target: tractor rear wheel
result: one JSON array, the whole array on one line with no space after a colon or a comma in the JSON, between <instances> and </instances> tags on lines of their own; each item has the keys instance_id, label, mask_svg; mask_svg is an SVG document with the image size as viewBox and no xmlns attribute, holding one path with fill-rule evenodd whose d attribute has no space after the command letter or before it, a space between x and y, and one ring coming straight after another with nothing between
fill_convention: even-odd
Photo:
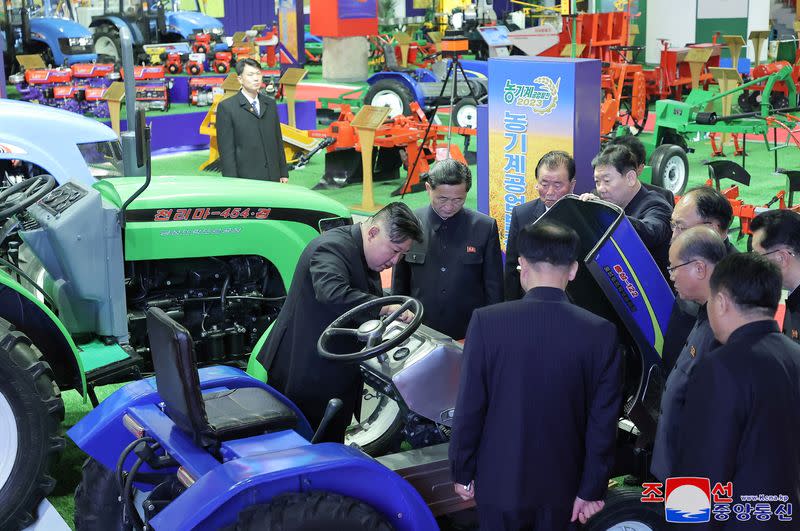
<instances>
[{"instance_id":1,"label":"tractor rear wheel","mask_svg":"<svg viewBox=\"0 0 800 531\"><path fill-rule=\"evenodd\" d=\"M121 52L119 31L113 26L109 24L103 24L95 29L93 37L94 37L95 49L99 56L105 56L115 63L121 63Z\"/></svg>"},{"instance_id":2,"label":"tractor rear wheel","mask_svg":"<svg viewBox=\"0 0 800 531\"><path fill-rule=\"evenodd\" d=\"M229 531L323 531L327 530L348 531L359 531L367 529L377 531L391 531L393 528L379 512L362 501L334 493L317 491L285 494L273 499L269 504L253 506L239 513L237 523L226 528Z\"/></svg>"},{"instance_id":3,"label":"tractor rear wheel","mask_svg":"<svg viewBox=\"0 0 800 531\"><path fill-rule=\"evenodd\" d=\"M408 87L401 82L391 79L381 79L370 86L365 95L363 104L377 106L385 106L390 108L389 119L399 115L411 115L411 110L410 105L414 101L414 97Z\"/></svg>"},{"instance_id":4,"label":"tractor rear wheel","mask_svg":"<svg viewBox=\"0 0 800 531\"><path fill-rule=\"evenodd\" d=\"M592 517L582 529L586 531L656 531L664 528L664 514L660 505L641 503L641 489L634 489L613 488L608 491L603 510Z\"/></svg>"},{"instance_id":5,"label":"tractor rear wheel","mask_svg":"<svg viewBox=\"0 0 800 531\"><path fill-rule=\"evenodd\" d=\"M662 144L655 149L650 158L650 165L652 168L652 184L668 189L676 195L682 194L687 186L689 169L688 160L685 152L680 146L671 144Z\"/></svg>"},{"instance_id":6,"label":"tractor rear wheel","mask_svg":"<svg viewBox=\"0 0 800 531\"><path fill-rule=\"evenodd\" d=\"M345 445L355 445L363 452L373 457L378 457L398 450L402 439L402 430L405 424L403 416L397 403L384 394L372 391L370 400L365 400L362 404L362 415L361 422L350 426L345 433ZM369 408L375 400L373 409L369 412Z\"/></svg>"},{"instance_id":7,"label":"tractor rear wheel","mask_svg":"<svg viewBox=\"0 0 800 531\"><path fill-rule=\"evenodd\" d=\"M452 122L456 127L473 128L477 129L477 102L471 97L461 99L455 104L451 114Z\"/></svg>"},{"instance_id":8,"label":"tractor rear wheel","mask_svg":"<svg viewBox=\"0 0 800 531\"><path fill-rule=\"evenodd\" d=\"M4 319L0 319L0 529L21 529L33 523L37 508L42 499L54 489L55 481L48 473L50 466L65 446L64 438L59 434L60 425L64 418L64 405L50 366L40 359L41 355L29 338Z\"/></svg>"},{"instance_id":9,"label":"tractor rear wheel","mask_svg":"<svg viewBox=\"0 0 800 531\"><path fill-rule=\"evenodd\" d=\"M75 491L75 504L74 523L77 531L126 531L133 528L124 522L123 513L123 506L119 498L121 495L114 472L92 458L87 458L82 467L82 480Z\"/></svg>"}]
</instances>

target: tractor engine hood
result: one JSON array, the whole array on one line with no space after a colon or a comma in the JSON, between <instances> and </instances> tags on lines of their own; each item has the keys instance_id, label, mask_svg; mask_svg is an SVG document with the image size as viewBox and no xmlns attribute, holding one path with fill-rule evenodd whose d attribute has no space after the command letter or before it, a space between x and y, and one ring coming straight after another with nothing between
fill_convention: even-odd
<instances>
[{"instance_id":1,"label":"tractor engine hood","mask_svg":"<svg viewBox=\"0 0 800 531\"><path fill-rule=\"evenodd\" d=\"M32 34L40 33L39 40L45 40L44 35L52 35L57 32L57 38L69 38L92 37L92 32L87 28L69 19L53 18L32 18L30 21Z\"/></svg>"},{"instance_id":2,"label":"tractor engine hood","mask_svg":"<svg viewBox=\"0 0 800 531\"><path fill-rule=\"evenodd\" d=\"M166 12L166 22L169 32L177 33L181 35L185 38L189 38L198 29L211 33L221 38L223 31L223 24L217 19L199 12L185 11Z\"/></svg>"}]
</instances>

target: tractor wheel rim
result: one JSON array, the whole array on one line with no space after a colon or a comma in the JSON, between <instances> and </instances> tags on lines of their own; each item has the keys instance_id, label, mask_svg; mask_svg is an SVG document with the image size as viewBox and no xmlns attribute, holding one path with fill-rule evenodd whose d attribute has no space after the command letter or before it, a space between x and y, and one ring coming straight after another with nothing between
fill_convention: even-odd
<instances>
[{"instance_id":1,"label":"tractor wheel rim","mask_svg":"<svg viewBox=\"0 0 800 531\"><path fill-rule=\"evenodd\" d=\"M678 193L686 178L686 170L680 157L674 156L669 159L665 165L663 184L665 188L666 188L674 193Z\"/></svg>"},{"instance_id":2,"label":"tractor wheel rim","mask_svg":"<svg viewBox=\"0 0 800 531\"><path fill-rule=\"evenodd\" d=\"M458 110L456 114L456 126L462 127L477 128L477 108L472 105L465 105Z\"/></svg>"},{"instance_id":3,"label":"tractor wheel rim","mask_svg":"<svg viewBox=\"0 0 800 531\"><path fill-rule=\"evenodd\" d=\"M639 521L628 520L630 521L620 522L609 528L608 527L608 531L653 531L652 527Z\"/></svg>"},{"instance_id":4,"label":"tractor wheel rim","mask_svg":"<svg viewBox=\"0 0 800 531\"><path fill-rule=\"evenodd\" d=\"M384 395L376 393L378 401L373 412L366 418L362 417L362 423L355 423L348 427L345 437L345 444L349 445L354 443L362 448L374 442L387 431L391 427L399 413L399 407L396 402Z\"/></svg>"},{"instance_id":5,"label":"tractor wheel rim","mask_svg":"<svg viewBox=\"0 0 800 531\"><path fill-rule=\"evenodd\" d=\"M14 414L10 404L4 394L0 393L0 490L4 487L10 476L16 462L18 450L18 436L17 425Z\"/></svg>"},{"instance_id":6,"label":"tractor wheel rim","mask_svg":"<svg viewBox=\"0 0 800 531\"><path fill-rule=\"evenodd\" d=\"M391 90L381 90L374 95L371 101L370 105L379 107L384 106L390 108L389 117L390 118L403 114L404 108L402 98L395 92Z\"/></svg>"},{"instance_id":7,"label":"tractor wheel rim","mask_svg":"<svg viewBox=\"0 0 800 531\"><path fill-rule=\"evenodd\" d=\"M101 36L96 40L95 45L95 50L98 55L104 55L112 57L117 61L119 61L119 56L118 51L116 45L112 39L106 36Z\"/></svg>"}]
</instances>

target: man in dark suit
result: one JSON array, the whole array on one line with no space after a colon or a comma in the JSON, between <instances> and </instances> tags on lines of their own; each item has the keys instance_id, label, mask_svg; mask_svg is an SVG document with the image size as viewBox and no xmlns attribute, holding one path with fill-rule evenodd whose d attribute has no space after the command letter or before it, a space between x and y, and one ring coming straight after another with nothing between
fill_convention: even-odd
<instances>
[{"instance_id":1,"label":"man in dark suit","mask_svg":"<svg viewBox=\"0 0 800 531\"><path fill-rule=\"evenodd\" d=\"M518 261L517 239L520 229L535 221L560 198L573 192L575 184L575 163L573 157L563 151L550 151L539 160L535 169L536 185L539 197L532 201L516 206L512 210L509 231L507 236L505 265L504 270L504 288L505 300L513 300L520 299L524 294L520 282L519 273L517 269Z\"/></svg>"},{"instance_id":2,"label":"man in dark suit","mask_svg":"<svg viewBox=\"0 0 800 531\"><path fill-rule=\"evenodd\" d=\"M466 499L475 496L481 529L495 531L529 529L555 531L572 528L570 522L584 522L602 508L613 461L616 426L621 400L620 362L614 324L568 302L564 289L577 272L578 235L573 229L557 223L541 222L522 228L519 237L521 283L527 291L525 298L475 310L466 337L461 379L449 452L451 472L457 494Z\"/></svg>"},{"instance_id":3,"label":"man in dark suit","mask_svg":"<svg viewBox=\"0 0 800 531\"><path fill-rule=\"evenodd\" d=\"M656 432L651 465L651 473L662 482L672 475L676 445L689 378L695 365L705 358L711 350L719 345L715 339L707 317L706 304L710 295L710 278L716 264L726 256L726 249L718 233L708 226L700 225L683 231L673 240L669 253L669 273L674 283L675 289L680 298L700 306L693 326L677 359L677 364L668 376L661 399L661 411Z\"/></svg>"},{"instance_id":4,"label":"man in dark suit","mask_svg":"<svg viewBox=\"0 0 800 531\"><path fill-rule=\"evenodd\" d=\"M415 211L422 224L424 237L422 242L413 245L393 271L393 294L409 295L421 301L425 309L423 324L457 340L463 339L473 309L503 301L502 274L502 261L497 224L493 218L463 206L472 181L469 166L453 159L446 159L436 163L431 169L425 185L431 204Z\"/></svg>"},{"instance_id":5,"label":"man in dark suit","mask_svg":"<svg viewBox=\"0 0 800 531\"><path fill-rule=\"evenodd\" d=\"M781 278L779 268L767 258L753 254L727 255L716 267L710 281L711 295L707 306L709 321L717 340L722 344L696 366L690 379L683 417L679 432L675 476L709 477L711 484L733 482L733 504L748 502L741 495L786 496L794 508L800 500L800 347L782 334L774 318L781 293ZM723 526L727 528L749 528L759 522L749 518L742 522L732 513ZM774 514L764 529L797 529L800 525L796 518L784 527ZM771 503L771 513L778 503Z\"/></svg>"},{"instance_id":6,"label":"man in dark suit","mask_svg":"<svg viewBox=\"0 0 800 531\"><path fill-rule=\"evenodd\" d=\"M657 192L647 190L638 178L636 158L629 148L619 145L613 145L607 147L596 156L592 163L594 170L594 180L599 198L619 206L624 212L666 279L668 276L667 272L669 243L671 238L670 218L672 213L672 206ZM587 200L598 199L593 193L583 193L580 199Z\"/></svg>"},{"instance_id":7,"label":"man in dark suit","mask_svg":"<svg viewBox=\"0 0 800 531\"><path fill-rule=\"evenodd\" d=\"M634 155L636 163L636 168L637 176L641 178L642 173L645 168L647 158L646 155L646 149L644 145L636 136L630 135L615 137L608 142L604 147L615 145L621 145L627 147ZM671 205L675 205L675 198L673 192L665 188L649 183L642 181L642 185L648 190L657 192Z\"/></svg>"},{"instance_id":8,"label":"man in dark suit","mask_svg":"<svg viewBox=\"0 0 800 531\"><path fill-rule=\"evenodd\" d=\"M288 170L285 158L281 129L275 101L260 92L262 81L262 74L260 66L255 60L249 58L237 61L236 70L242 87L240 92L221 102L217 108L216 119L217 141L221 160L222 172L224 176L273 181L288 182Z\"/></svg>"},{"instance_id":9,"label":"man in dark suit","mask_svg":"<svg viewBox=\"0 0 800 531\"><path fill-rule=\"evenodd\" d=\"M361 380L358 365L343 363L322 358L317 351L317 342L322 331L339 316L358 305L382 296L380 272L394 266L413 241L421 240L422 233L417 218L405 204L397 202L388 205L363 223L332 229L322 234L310 243L300 256L286 301L266 343L257 358L268 372L268 383L296 403L314 429L319 425L326 405L331 398L340 398L344 403L342 410L329 426L324 441L341 442L360 398ZM386 315L400 306L392 305L383 308L380 313ZM413 316L407 311L401 318L407 323Z\"/></svg>"},{"instance_id":10,"label":"man in dark suit","mask_svg":"<svg viewBox=\"0 0 800 531\"><path fill-rule=\"evenodd\" d=\"M753 234L752 244L754 251L767 257L781 269L783 288L789 291L789 295L785 302L786 312L784 317L783 328L784 333L800 345L800 214L787 210L775 210L760 214L753 220L751 227Z\"/></svg>"},{"instance_id":11,"label":"man in dark suit","mask_svg":"<svg viewBox=\"0 0 800 531\"><path fill-rule=\"evenodd\" d=\"M720 192L712 187L700 186L687 191L675 205L671 218L672 237L673 241L686 230L698 226L706 226L717 232L724 243L727 254L739 252L728 239L728 233L733 217L733 210L727 198ZM689 334L697 319L699 307L697 303L678 296L673 306L664 340L662 355L664 369L668 373L672 370Z\"/></svg>"}]
</instances>

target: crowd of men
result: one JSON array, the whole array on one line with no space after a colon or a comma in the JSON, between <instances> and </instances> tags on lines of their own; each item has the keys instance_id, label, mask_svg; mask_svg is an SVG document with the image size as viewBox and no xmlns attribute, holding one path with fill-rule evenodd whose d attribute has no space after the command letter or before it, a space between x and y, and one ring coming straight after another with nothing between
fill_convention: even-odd
<instances>
[{"instance_id":1,"label":"crowd of men","mask_svg":"<svg viewBox=\"0 0 800 531\"><path fill-rule=\"evenodd\" d=\"M564 290L578 270L579 235L569 226L539 218L575 187L575 164L568 152L548 152L535 167L538 199L513 208L504 266L495 219L463 206L472 182L469 167L452 159L436 163L425 184L431 204L414 212L402 203L390 204L363 223L328 231L312 242L300 258L285 305L259 359L268 371L270 383L297 403L316 429L329 398L338 397L346 403L342 413L326 432L324 440L341 441L359 402L361 385L357 367L323 360L316 352L316 338L335 318L358 304L382 296L379 272L393 267L393 292L418 298L424 305L423 323L456 339L465 338L461 382L450 446L451 471L457 494L476 500L482 529L569 529L602 510L613 463L616 432L622 401L621 362L615 325L571 303ZM739 253L727 238L733 215L728 199L711 187L692 188L675 203L672 193L640 182L645 150L637 140L622 139L606 146L593 161L595 191L579 196L584 201L604 200L620 207L677 295L662 350L666 378L650 471L658 481L677 476L709 477L712 484L732 482L738 494L785 495L796 508L800 493L800 214L785 210L763 212L751 223L753 253ZM780 301L786 304L782 324L775 321ZM392 313L397 307L384 307L380 313ZM790 294L782 301L782 288Z\"/></svg>"}]
</instances>

